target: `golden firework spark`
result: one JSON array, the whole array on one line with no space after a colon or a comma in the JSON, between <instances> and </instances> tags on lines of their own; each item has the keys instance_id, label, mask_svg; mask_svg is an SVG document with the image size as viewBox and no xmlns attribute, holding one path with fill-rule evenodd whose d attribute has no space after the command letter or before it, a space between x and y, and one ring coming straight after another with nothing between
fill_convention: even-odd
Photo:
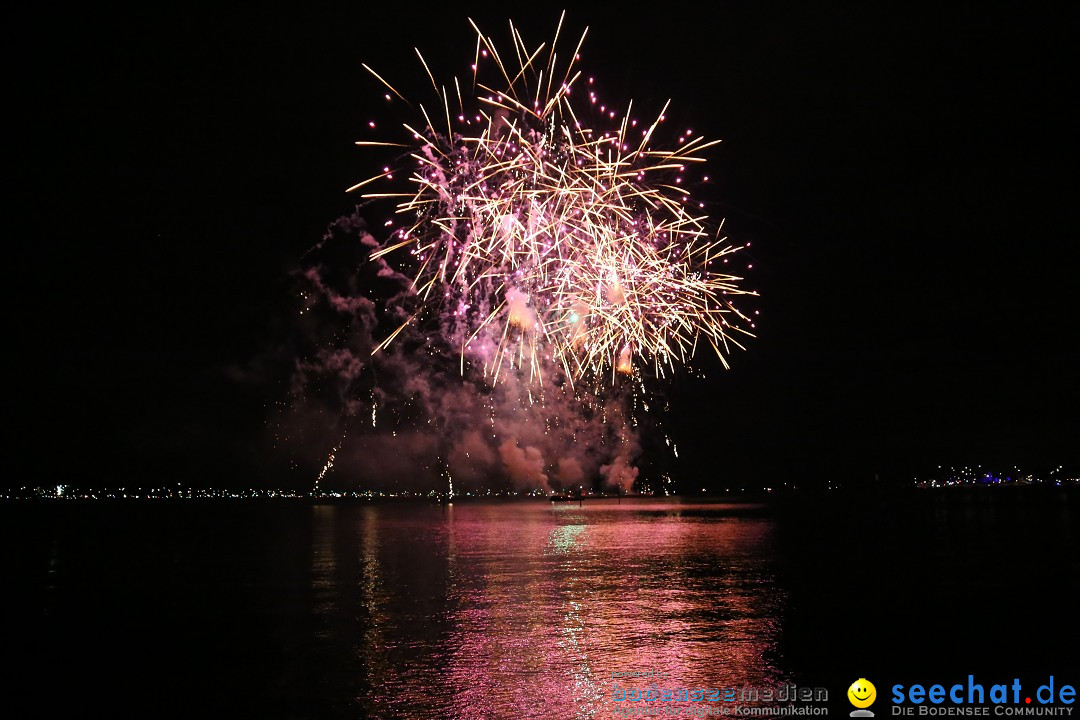
<instances>
[{"instance_id":1,"label":"golden firework spark","mask_svg":"<svg viewBox=\"0 0 1080 720\"><path fill-rule=\"evenodd\" d=\"M470 19L477 36L469 100L463 100L461 81L440 85L420 52L416 52L437 98L432 112L422 103L415 104L424 123L404 124L405 142L371 141L357 144L407 146L409 192L366 192L364 198L402 197L395 210L407 220L375 257L407 250L415 259L414 287L427 309L437 305L462 355L480 358L485 372L497 380L504 367L528 367L542 382L545 358L563 367L569 379L634 372L634 358L654 364L658 372L689 359L704 339L723 360L755 324L732 304L732 297L754 293L740 288L741 277L713 270L741 248L727 243L685 186L686 168L706 161L702 152L718 143L685 130L666 149L655 145L657 130L666 121L669 104L646 126L632 116L632 102L621 112L602 102L577 67L587 28L571 54L561 59L556 49L563 22L561 16L552 43L530 49L512 22L513 63L506 62L493 43ZM394 172L388 167L349 190L392 179ZM494 63L499 85L480 80L483 63ZM363 66L398 98L405 97L367 65ZM403 328L399 328L376 349L384 348Z\"/></svg>"}]
</instances>

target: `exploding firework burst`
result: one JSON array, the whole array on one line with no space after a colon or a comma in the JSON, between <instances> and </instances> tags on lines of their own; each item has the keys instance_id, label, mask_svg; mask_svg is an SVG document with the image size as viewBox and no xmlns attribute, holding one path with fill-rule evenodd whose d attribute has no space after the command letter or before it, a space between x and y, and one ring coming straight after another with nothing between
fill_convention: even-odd
<instances>
[{"instance_id":1,"label":"exploding firework burst","mask_svg":"<svg viewBox=\"0 0 1080 720\"><path fill-rule=\"evenodd\" d=\"M397 198L396 213L406 219L373 258L404 251L413 255L415 293L422 301L418 310L376 346L375 353L386 348L405 327L425 317L438 317L445 335L460 352L461 366L476 361L494 383L512 369L524 369L541 384L554 366L571 381L633 373L638 362L653 363L658 374L677 363L685 363L703 341L713 348L726 366L725 356L754 325L732 302L734 296L752 294L740 287L741 277L713 270L739 248L728 244L685 186L687 168L704 163L703 151L717 143L686 130L662 148L656 139L669 107L665 105L650 123L638 123L630 102L622 112L602 103L578 67L585 30L572 53L560 58L557 48L563 21L561 17L553 41L531 49L511 22L513 54L503 59L492 40L471 23L477 34L470 77L441 86L418 50L417 54L435 93L435 105L414 104L420 121L403 124L403 139L360 141L358 145L404 147L409 187L379 190L376 182L395 182L392 167L352 187L368 198ZM388 81L364 65L396 98L406 100ZM484 82L485 70L494 73L497 82Z\"/></svg>"}]
</instances>

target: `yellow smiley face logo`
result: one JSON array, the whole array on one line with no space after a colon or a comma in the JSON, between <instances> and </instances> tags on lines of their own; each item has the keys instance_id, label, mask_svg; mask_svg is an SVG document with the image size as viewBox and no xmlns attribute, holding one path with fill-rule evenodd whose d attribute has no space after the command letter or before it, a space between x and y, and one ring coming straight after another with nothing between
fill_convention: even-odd
<instances>
[{"instance_id":1,"label":"yellow smiley face logo","mask_svg":"<svg viewBox=\"0 0 1080 720\"><path fill-rule=\"evenodd\" d=\"M848 698L852 705L857 708L866 708L873 704L876 698L876 689L874 685L863 677L851 684L847 692Z\"/></svg>"}]
</instances>

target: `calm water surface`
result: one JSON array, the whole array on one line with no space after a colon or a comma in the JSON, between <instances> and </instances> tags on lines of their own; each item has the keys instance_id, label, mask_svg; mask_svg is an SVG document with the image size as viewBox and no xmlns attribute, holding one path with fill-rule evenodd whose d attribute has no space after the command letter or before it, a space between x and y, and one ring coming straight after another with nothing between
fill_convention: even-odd
<instances>
[{"instance_id":1,"label":"calm water surface","mask_svg":"<svg viewBox=\"0 0 1080 720\"><path fill-rule=\"evenodd\" d=\"M1048 670L1060 675L1077 669L1075 612L1080 564L1074 503L1067 498L943 499L928 496L917 500L805 503L779 508L747 503L596 501L584 503L459 503L447 508L425 504L177 503L23 505L2 507L5 573L15 608L5 616L11 704L29 715L48 715L75 697L89 712L134 715L395 718L611 718L614 672L665 672L669 688L771 685L829 686L838 698L851 678L877 673Z\"/></svg>"},{"instance_id":2,"label":"calm water surface","mask_svg":"<svg viewBox=\"0 0 1080 720\"><path fill-rule=\"evenodd\" d=\"M317 551L315 586L325 592L321 607L332 614L342 607L363 606L366 629L361 649L371 689L365 704L373 716L390 716L395 708L432 708L454 717L592 717L611 708L612 672L639 670L660 671L690 686L774 681L784 674L776 665L777 619L784 600L773 566L775 526L769 518L756 516L754 507L593 502L581 507L566 504L462 505L419 512L390 512L382 508L344 514L339 508L319 508L327 514ZM357 533L356 542L340 543L338 523Z\"/></svg>"}]
</instances>

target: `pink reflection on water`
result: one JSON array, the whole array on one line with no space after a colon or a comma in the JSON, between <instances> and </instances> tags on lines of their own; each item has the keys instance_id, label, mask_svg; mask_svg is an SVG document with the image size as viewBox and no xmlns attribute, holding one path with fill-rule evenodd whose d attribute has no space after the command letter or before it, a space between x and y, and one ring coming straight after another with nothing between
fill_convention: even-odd
<instances>
[{"instance_id":1,"label":"pink reflection on water","mask_svg":"<svg viewBox=\"0 0 1080 720\"><path fill-rule=\"evenodd\" d=\"M745 506L593 501L581 507L532 504L458 505L440 517L441 526L424 528L435 541L431 545L446 575L441 617L430 619L434 632L404 650L386 647L393 640L379 632L367 636L383 646L383 652L365 649L370 674L395 681L376 683L366 704L374 716L393 717L417 714L458 718L587 718L612 714L614 686L691 688L775 684L783 678L768 658L776 643L781 600L771 568L772 520L745 514ZM372 616L376 626L394 627L397 610L388 594ZM620 679L612 673L663 672L667 679ZM379 561L368 555L368 581L378 585ZM369 547L386 547L386 538L369 536ZM376 536L396 529L379 526ZM423 588L423 578L417 577L412 587ZM620 706L659 704L620 702Z\"/></svg>"}]
</instances>

